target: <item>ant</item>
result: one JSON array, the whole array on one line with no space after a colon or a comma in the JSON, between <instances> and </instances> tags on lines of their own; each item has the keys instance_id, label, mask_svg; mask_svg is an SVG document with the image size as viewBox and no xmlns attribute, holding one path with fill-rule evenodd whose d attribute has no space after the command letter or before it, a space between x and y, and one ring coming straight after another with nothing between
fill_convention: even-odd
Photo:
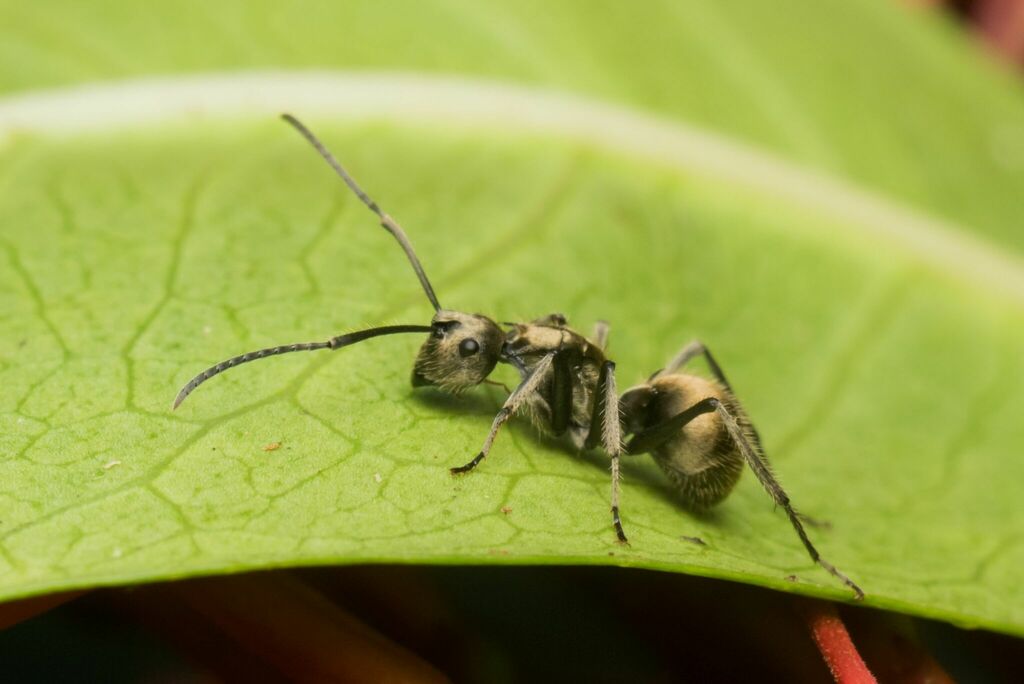
<instances>
[{"instance_id":1,"label":"ant","mask_svg":"<svg viewBox=\"0 0 1024 684\"><path fill-rule=\"evenodd\" d=\"M291 114L282 115L315 149L400 244L435 312L429 325L386 325L344 334L322 342L302 343L265 348L228 359L198 374L181 389L174 402L174 409L203 382L237 365L279 354L324 349L336 350L374 337L403 333L428 333L416 357L411 378L413 387L433 386L455 394L483 383L497 384L487 378L500 361L516 367L522 380L503 403L479 452L467 464L449 469L453 475L470 472L486 458L502 425L517 413L524 413L541 432L556 437L567 435L576 448L590 450L600 445L611 460L611 508L613 527L619 543L628 544L619 513L620 457L650 453L690 509L707 510L729 496L746 463L777 505L782 507L811 558L863 599L863 591L841 571L822 558L808 537L802 522L814 522L798 514L766 461L760 438L711 352L697 340L687 345L664 367L646 381L618 396L614 362L605 357L609 325L599 321L591 339L570 328L564 315L552 314L527 323L497 323L487 316L442 308L404 230L367 195L312 132ZM684 373L682 368L697 355L704 358L714 379Z\"/></svg>"}]
</instances>

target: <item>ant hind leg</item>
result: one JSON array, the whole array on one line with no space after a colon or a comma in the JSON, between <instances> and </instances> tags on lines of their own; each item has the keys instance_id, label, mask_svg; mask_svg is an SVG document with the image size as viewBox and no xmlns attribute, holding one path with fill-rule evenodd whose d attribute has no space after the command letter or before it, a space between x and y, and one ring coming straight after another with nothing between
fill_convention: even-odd
<instances>
[{"instance_id":1,"label":"ant hind leg","mask_svg":"<svg viewBox=\"0 0 1024 684\"><path fill-rule=\"evenodd\" d=\"M692 340L679 351L662 370L658 371L653 377L676 372L694 358L699 355L703 355L712 374L718 382L731 392L732 389L722 370L706 346L699 340Z\"/></svg>"},{"instance_id":2,"label":"ant hind leg","mask_svg":"<svg viewBox=\"0 0 1024 684\"><path fill-rule=\"evenodd\" d=\"M661 375L675 373L697 356L703 356L714 378L735 398L735 394L723 371L707 347L699 340L695 339L684 346L670 361L664 369L658 371L652 376L651 380ZM750 425L751 433L758 449L763 449L760 436L755 427ZM806 519L813 527L815 521L810 523L811 519Z\"/></svg>"},{"instance_id":3,"label":"ant hind leg","mask_svg":"<svg viewBox=\"0 0 1024 684\"><path fill-rule=\"evenodd\" d=\"M784 509L794 529L814 562L821 566L853 591L857 600L861 600L865 597L861 588L842 572L822 557L809 539L803 525L804 517L795 510L788 496L769 468L760 450L748 441L737 421L722 403L714 399L715 409L722 420L732 440L739 450L759 481L772 498L775 503Z\"/></svg>"}]
</instances>

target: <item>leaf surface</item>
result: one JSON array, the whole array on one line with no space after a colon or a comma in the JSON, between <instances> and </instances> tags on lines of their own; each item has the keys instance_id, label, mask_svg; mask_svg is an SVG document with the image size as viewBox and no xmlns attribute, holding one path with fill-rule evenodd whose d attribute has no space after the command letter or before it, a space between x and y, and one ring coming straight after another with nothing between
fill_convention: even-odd
<instances>
[{"instance_id":1,"label":"leaf surface","mask_svg":"<svg viewBox=\"0 0 1024 684\"><path fill-rule=\"evenodd\" d=\"M764 437L775 470L799 509L834 526L811 534L824 555L865 588L868 604L1023 634L1024 511L1019 502L1022 393L1019 198L1024 164L1021 99L936 25L920 26L873 3L798 3L808 23L836 30L830 42L786 33L777 15L759 16L758 3L656 3L633 24L565 2L541 23L527 3L489 6L413 3L408 11L375 16L386 3L355 4L295 18L302 41L279 33L284 19L254 5L200 4L172 18L127 16L98 25L76 4L47 24L31 5L16 5L17 39L3 46L0 183L0 597L274 566L372 561L458 563L610 563L726 577L791 591L840 598L849 594L809 560L792 530L748 472L728 501L707 517L687 514L647 457L626 462L623 512L632 547L617 547L609 526L607 461L537 437L515 420L477 472L455 479L446 471L476 453L502 397L495 387L452 398L408 387L417 337L383 338L335 353L297 354L247 365L210 381L173 414L168 407L180 385L210 363L262 346L322 339L366 324L427 322L431 312L399 250L295 134L259 111L188 119L186 102L161 100L178 118L84 132L46 123L19 134L18 90L125 77L267 67L362 68L385 82L396 69L442 94L432 71L470 75L466 89L515 82L520 93L571 92L631 113L605 140L580 133L594 109L566 108L565 136L502 122L461 127L410 108L347 122L316 111L309 121L373 196L406 227L444 305L518 321L561 310L582 330L609 319L620 388L639 382L689 340L699 336L714 350ZM629 147L653 116L674 135L704 129L771 165L753 167L715 147L700 164ZM850 197L878 199L877 223L851 210ZM365 41L370 27L387 25L395 49ZM95 94L84 90L61 120L75 121ZM871 41L898 42L889 18L905 38L882 60ZM168 36L190 36L192 52Z\"/></svg>"}]
</instances>

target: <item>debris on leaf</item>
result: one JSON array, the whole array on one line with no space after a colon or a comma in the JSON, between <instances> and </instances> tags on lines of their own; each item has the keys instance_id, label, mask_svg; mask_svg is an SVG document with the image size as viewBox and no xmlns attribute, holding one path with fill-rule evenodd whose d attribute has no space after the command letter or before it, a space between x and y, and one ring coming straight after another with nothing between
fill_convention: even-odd
<instances>
[{"instance_id":1,"label":"debris on leaf","mask_svg":"<svg viewBox=\"0 0 1024 684\"><path fill-rule=\"evenodd\" d=\"M507 515L511 513L513 509L509 506L504 506L500 508L501 513Z\"/></svg>"},{"instance_id":2,"label":"debris on leaf","mask_svg":"<svg viewBox=\"0 0 1024 684\"><path fill-rule=\"evenodd\" d=\"M266 452L274 451L278 449L282 446L281 442L272 442L262 447L262 450Z\"/></svg>"},{"instance_id":3,"label":"debris on leaf","mask_svg":"<svg viewBox=\"0 0 1024 684\"><path fill-rule=\"evenodd\" d=\"M122 464L121 460L114 459L103 465L102 468L104 470L108 470Z\"/></svg>"}]
</instances>

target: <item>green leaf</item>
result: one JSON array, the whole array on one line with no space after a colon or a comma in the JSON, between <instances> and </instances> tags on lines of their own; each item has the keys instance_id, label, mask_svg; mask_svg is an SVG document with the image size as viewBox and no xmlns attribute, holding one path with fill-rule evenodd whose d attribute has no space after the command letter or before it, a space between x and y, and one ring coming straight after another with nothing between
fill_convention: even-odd
<instances>
[{"instance_id":1,"label":"green leaf","mask_svg":"<svg viewBox=\"0 0 1024 684\"><path fill-rule=\"evenodd\" d=\"M561 310L583 331L599 318L610 320L620 388L641 381L688 340L699 336L714 350L764 437L777 473L799 509L834 525L811 533L822 554L861 584L871 605L1023 634L1024 509L1019 505L1024 274L1018 203L1024 175L1024 108L1020 96L937 23L864 2L759 4L654 3L642 17L622 6L441 3L365 3L285 17L248 3L158 8L131 19L114 2L106 15L10 5L17 36L0 51L0 136L0 382L0 597L273 566L366 562L618 564L724 577L807 594L849 599L849 592L811 562L784 517L749 473L726 502L707 517L687 514L646 456L624 464L623 518L633 546L618 547L609 526L607 459L573 452L514 421L476 472L455 480L446 471L476 453L503 395L491 386L454 399L408 386L417 337L383 338L335 353L296 354L243 366L205 384L174 414L168 408L179 386L202 368L234 354L273 344L319 340L367 324L428 321L431 311L399 250L297 135L269 116L281 103L307 119L373 196L407 228L444 305L517 321ZM20 89L187 71L192 77L21 96ZM360 69L363 74L218 74L202 72L273 66ZM811 32L787 33L796 7Z\"/></svg>"}]
</instances>

